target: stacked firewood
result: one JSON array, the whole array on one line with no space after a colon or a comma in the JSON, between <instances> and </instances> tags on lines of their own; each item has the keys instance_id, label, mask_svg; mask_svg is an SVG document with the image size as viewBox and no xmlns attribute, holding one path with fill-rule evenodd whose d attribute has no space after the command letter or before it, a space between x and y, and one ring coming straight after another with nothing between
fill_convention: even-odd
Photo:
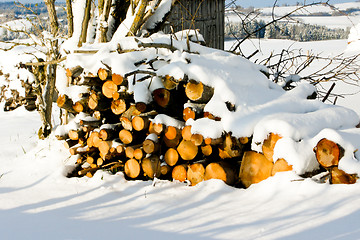
<instances>
[{"instance_id":1,"label":"stacked firewood","mask_svg":"<svg viewBox=\"0 0 360 240\"><path fill-rule=\"evenodd\" d=\"M220 118L204 111L204 107L214 93L214 89L196 81L188 79L175 79L168 75L161 77L163 87L153 90L151 94L153 100L149 103L135 101L133 93L128 93L129 78L113 73L110 68L105 67L98 70L96 75L83 72L83 68L78 66L67 70L70 88L76 85L86 85L89 91L80 93L79 99L75 102L65 94L58 96L57 103L59 107L66 110L71 115L76 116L77 122L56 135L58 139L65 140L65 147L69 149L70 153L78 156L78 167L71 176L85 176L92 177L95 172L100 169L106 169L112 172L122 171L128 179L150 179L154 178L173 179L181 181L188 180L193 185L208 179L221 179L229 185L234 185L238 183L238 174L242 157L245 150L250 148L250 141L248 137L237 138L226 132L220 137L215 139L205 138L201 135L192 133L190 125L186 125L186 121L190 119L208 118L218 122ZM165 124L156 120L159 116L170 118L175 124ZM232 106L228 104L230 111Z\"/></svg>"}]
</instances>

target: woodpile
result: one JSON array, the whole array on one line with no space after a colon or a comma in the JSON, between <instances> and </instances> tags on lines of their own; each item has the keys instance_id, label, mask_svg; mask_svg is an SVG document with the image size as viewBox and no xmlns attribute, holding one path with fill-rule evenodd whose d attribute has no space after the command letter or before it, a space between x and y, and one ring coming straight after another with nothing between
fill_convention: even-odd
<instances>
[{"instance_id":1,"label":"woodpile","mask_svg":"<svg viewBox=\"0 0 360 240\"><path fill-rule=\"evenodd\" d=\"M159 65L166 64L160 59L139 61L133 64L137 67L146 65L141 69L151 69L155 71L145 70L137 70L122 75L114 72L109 66L105 65L94 74L86 72L80 65L66 70L70 89L76 86L87 86L86 92L77 93L76 100L70 96L60 94L57 100L58 106L67 112L72 119L76 119L75 124L63 125L65 131L58 131L57 138L64 141L65 147L69 149L70 155L77 155L77 168L69 176L80 177L84 176L92 177L97 170L107 170L113 173L123 172L127 179L147 180L156 178L182 181L188 181L193 186L203 181L211 179L219 179L232 186L248 187L252 184L260 182L280 172L293 170L293 166L288 163L286 159L274 159L274 149L277 142L283 137L278 134L271 133L263 140L261 152L251 151L252 136L234 137L231 132L224 132L219 138L209 138L193 131L189 119L198 120L203 118L213 122L222 121L220 117L205 111L205 105L211 100L215 89L185 76L179 80L172 76L158 76L155 69L156 62L160 61ZM344 151L337 143L321 140L316 148L316 156L322 168L328 170L331 175L330 183L356 183L357 176L346 173L337 167ZM130 87L149 79L161 80L155 89L146 86L144 91L148 91L151 101L143 101L135 96ZM235 111L235 105L226 101L226 107L230 112ZM163 119L172 119L168 121Z\"/></svg>"},{"instance_id":2,"label":"woodpile","mask_svg":"<svg viewBox=\"0 0 360 240\"><path fill-rule=\"evenodd\" d=\"M127 92L129 80L124 76L113 73L111 69L105 67L98 70L97 74L84 73L82 66L68 69L66 71L70 88L77 85L88 85L89 92L81 93L81 100L73 101L69 95L58 95L57 104L70 115L78 119L75 129L69 129L57 135L58 139L64 140L65 147L69 149L70 154L78 156L78 166L71 176L86 176L91 177L99 169L105 169L113 172L122 171L128 179L151 179L155 178L172 179L183 181L187 180L193 185L207 179L221 179L229 185L237 184L241 160L245 150L250 149L249 137L237 138L228 133L224 133L222 137L214 139L206 138L199 134L192 133L190 125L184 125L190 119L208 118L217 121L221 119L203 111L204 107L214 93L214 89L199 82L187 79L176 79L170 76L161 77L163 87L153 90L151 94L154 100L150 103L136 102L132 93ZM155 121L155 117L162 113L175 120L179 124L169 125Z\"/></svg>"}]
</instances>

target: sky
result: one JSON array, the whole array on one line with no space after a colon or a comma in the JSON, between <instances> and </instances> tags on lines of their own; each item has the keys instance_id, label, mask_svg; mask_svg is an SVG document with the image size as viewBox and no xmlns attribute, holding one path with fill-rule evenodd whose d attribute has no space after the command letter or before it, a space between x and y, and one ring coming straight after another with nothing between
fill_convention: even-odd
<instances>
[{"instance_id":1,"label":"sky","mask_svg":"<svg viewBox=\"0 0 360 240\"><path fill-rule=\"evenodd\" d=\"M275 0L236 0L238 6L239 5L245 7L253 6L256 7L267 7L272 6ZM278 5L288 4L290 5L294 5L298 2L302 3L305 1L303 0L278 0ZM330 0L329 3L332 4L348 2L353 2L357 0ZM20 0L20 2L25 3L32 3L41 2L41 0ZM319 0L307 0L306 3L317 2L321 0ZM0 2L13 2L16 0L0 0ZM66 0L55 0L58 2L63 2ZM228 2L232 0L226 0Z\"/></svg>"}]
</instances>

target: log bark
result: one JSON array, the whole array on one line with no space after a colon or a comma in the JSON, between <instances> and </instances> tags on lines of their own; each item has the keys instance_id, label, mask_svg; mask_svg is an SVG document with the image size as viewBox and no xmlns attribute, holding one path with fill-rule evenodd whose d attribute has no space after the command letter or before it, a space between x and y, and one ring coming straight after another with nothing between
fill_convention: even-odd
<instances>
[{"instance_id":1,"label":"log bark","mask_svg":"<svg viewBox=\"0 0 360 240\"><path fill-rule=\"evenodd\" d=\"M205 175L205 168L203 164L201 163L194 163L189 166L187 172L187 179L191 182L191 186L195 186L196 185L200 182L204 181Z\"/></svg>"},{"instance_id":2,"label":"log bark","mask_svg":"<svg viewBox=\"0 0 360 240\"><path fill-rule=\"evenodd\" d=\"M247 188L252 184L261 182L261 181L266 179L271 176L272 169L274 164L273 163L273 162L266 158L263 154L251 151L246 151L248 152L245 152L242 160L239 175L239 177L243 185Z\"/></svg>"},{"instance_id":3,"label":"log bark","mask_svg":"<svg viewBox=\"0 0 360 240\"><path fill-rule=\"evenodd\" d=\"M318 160L319 164L325 168L330 168L328 167L336 166L339 164L339 160L343 157L344 153L344 149L340 146L334 142L325 138L322 138L318 143L314 150L316 154L317 162Z\"/></svg>"},{"instance_id":4,"label":"log bark","mask_svg":"<svg viewBox=\"0 0 360 240\"><path fill-rule=\"evenodd\" d=\"M124 170L127 177L134 179L138 177L140 175L141 169L139 162L135 159L130 159L125 163Z\"/></svg>"}]
</instances>

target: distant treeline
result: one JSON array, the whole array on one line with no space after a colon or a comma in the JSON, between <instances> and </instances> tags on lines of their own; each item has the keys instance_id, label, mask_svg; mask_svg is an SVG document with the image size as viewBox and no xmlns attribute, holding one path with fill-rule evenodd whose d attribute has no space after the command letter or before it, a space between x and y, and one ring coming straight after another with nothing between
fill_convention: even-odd
<instances>
[{"instance_id":1,"label":"distant treeline","mask_svg":"<svg viewBox=\"0 0 360 240\"><path fill-rule=\"evenodd\" d=\"M300 23L278 22L275 24L270 25L265 28L263 28L266 24L266 22L262 20L255 20L245 24L228 22L225 25L225 38L237 38L241 39L245 37L250 33L257 32L250 37L255 38L283 39L287 39L297 41L317 41L321 40L342 39L346 39L349 33L349 29L344 29L338 28L334 29L323 26Z\"/></svg>"},{"instance_id":2,"label":"distant treeline","mask_svg":"<svg viewBox=\"0 0 360 240\"><path fill-rule=\"evenodd\" d=\"M16 15L22 15L33 14L33 12L39 15L45 13L47 13L47 9L45 3L42 1L38 3L29 3L23 4L26 8L21 7L13 1L12 2L8 1L10 2L0 2L0 12L10 14L8 13L13 13ZM65 3L61 2L56 2L56 5L59 6L65 5ZM27 9L31 9L33 11L31 11Z\"/></svg>"}]
</instances>

